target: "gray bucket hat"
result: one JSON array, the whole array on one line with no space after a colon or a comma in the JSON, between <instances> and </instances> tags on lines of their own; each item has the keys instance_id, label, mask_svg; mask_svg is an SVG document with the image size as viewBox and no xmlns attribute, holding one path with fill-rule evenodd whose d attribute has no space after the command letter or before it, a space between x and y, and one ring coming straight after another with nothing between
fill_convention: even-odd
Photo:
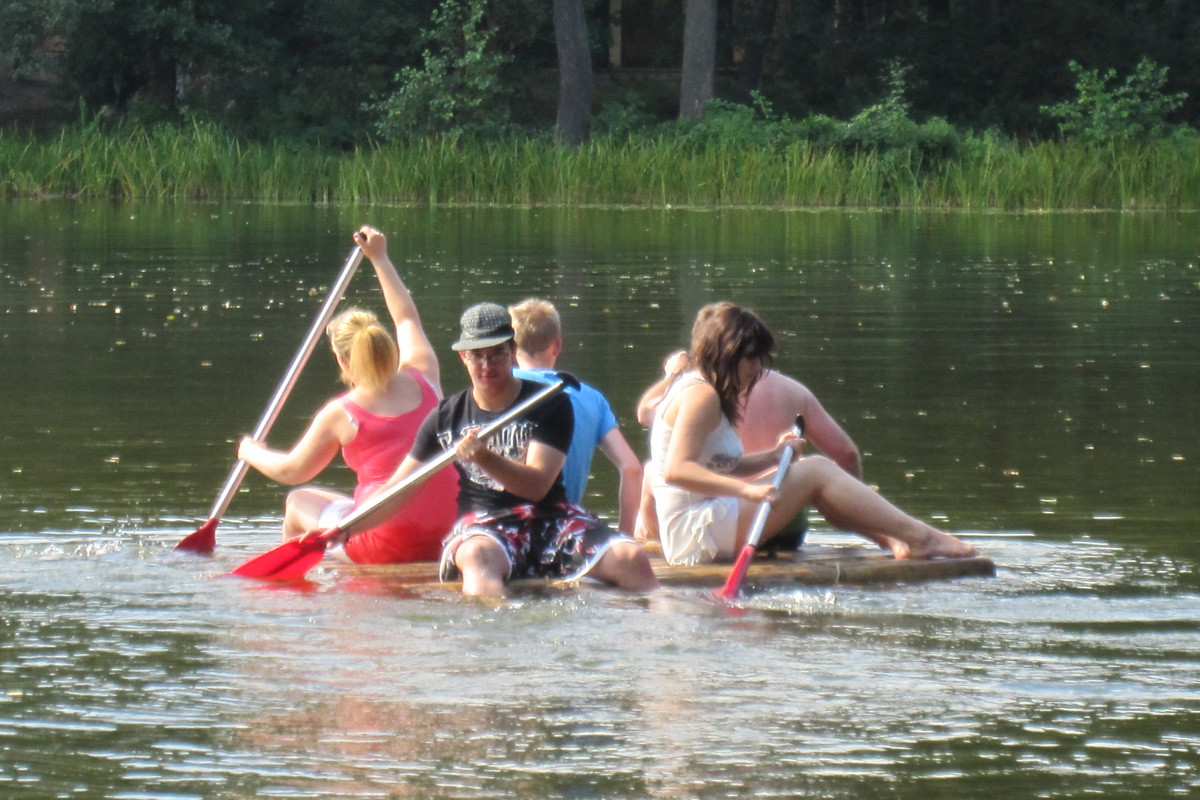
<instances>
[{"instance_id":1,"label":"gray bucket hat","mask_svg":"<svg viewBox=\"0 0 1200 800\"><path fill-rule=\"evenodd\" d=\"M460 321L461 330L459 340L450 346L456 351L471 350L491 347L513 339L515 335L510 315L506 308L494 303L485 302L470 307L462 315Z\"/></svg>"}]
</instances>

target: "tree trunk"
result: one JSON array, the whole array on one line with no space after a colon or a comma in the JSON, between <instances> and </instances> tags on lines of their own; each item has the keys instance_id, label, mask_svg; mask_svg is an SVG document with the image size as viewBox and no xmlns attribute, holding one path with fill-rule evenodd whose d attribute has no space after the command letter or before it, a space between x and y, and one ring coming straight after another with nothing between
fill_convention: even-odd
<instances>
[{"instance_id":1,"label":"tree trunk","mask_svg":"<svg viewBox=\"0 0 1200 800\"><path fill-rule=\"evenodd\" d=\"M705 105L714 93L716 46L717 6L716 0L685 0L685 16L679 117L698 121L702 118Z\"/></svg>"},{"instance_id":2,"label":"tree trunk","mask_svg":"<svg viewBox=\"0 0 1200 800\"><path fill-rule=\"evenodd\" d=\"M589 137L593 78L586 23L582 0L553 0L554 25L559 67L559 94L555 133L555 141L574 147L581 145Z\"/></svg>"}]
</instances>

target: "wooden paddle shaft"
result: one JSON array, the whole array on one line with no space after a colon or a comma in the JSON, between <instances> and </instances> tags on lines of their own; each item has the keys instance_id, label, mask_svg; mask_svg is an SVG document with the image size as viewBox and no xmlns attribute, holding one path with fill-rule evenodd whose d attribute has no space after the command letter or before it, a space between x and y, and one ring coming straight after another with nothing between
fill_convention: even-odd
<instances>
[{"instance_id":1,"label":"wooden paddle shaft","mask_svg":"<svg viewBox=\"0 0 1200 800\"><path fill-rule=\"evenodd\" d=\"M746 546L752 548L757 548L766 524L767 519L771 510L771 503L763 502L759 506L752 524ZM794 450L790 447L784 447L779 460L773 481L773 487L777 492L780 488L794 456ZM797 416L796 422L791 431L795 436L799 437L803 435L804 425L804 416Z\"/></svg>"},{"instance_id":2,"label":"wooden paddle shaft","mask_svg":"<svg viewBox=\"0 0 1200 800\"><path fill-rule=\"evenodd\" d=\"M366 521L371 514L403 492L415 488L453 461L457 456L456 450L452 447L422 465L418 470L388 489L371 497L339 523L330 533L333 540L343 540L374 525ZM578 387L578 381L568 373L558 371L556 381L480 428L476 436L482 440L519 417L549 397L569 386Z\"/></svg>"},{"instance_id":3,"label":"wooden paddle shaft","mask_svg":"<svg viewBox=\"0 0 1200 800\"><path fill-rule=\"evenodd\" d=\"M332 545L345 540L359 531L375 525L368 517L402 492L415 486L446 465L456 457L456 450L450 449L426 463L411 475L368 501L349 515L339 526L321 531L315 531L291 540L241 565L231 573L244 577L273 580L286 580L300 578L323 557L324 552ZM578 387L578 381L566 373L556 373L560 379L479 429L478 434L482 439L566 386Z\"/></svg>"},{"instance_id":4,"label":"wooden paddle shaft","mask_svg":"<svg viewBox=\"0 0 1200 800\"><path fill-rule=\"evenodd\" d=\"M334 313L363 257L362 249L356 245L350 253L337 280L331 288L318 315L293 359L252 434L254 439L259 440L266 436L279 414L283 404L295 385L302 370ZM243 460L239 459L227 478L210 512L210 520L221 516L227 508L246 473L249 465Z\"/></svg>"},{"instance_id":5,"label":"wooden paddle shaft","mask_svg":"<svg viewBox=\"0 0 1200 800\"><path fill-rule=\"evenodd\" d=\"M729 601L738 595L743 580L756 553L757 546L764 530L771 508L771 503L765 500L758 507L746 542L738 556L723 588L715 594ZM774 477L773 486L777 492L780 488L794 455L794 450L789 446L784 446ZM803 434L804 424L803 416L798 416L791 432L798 437Z\"/></svg>"}]
</instances>

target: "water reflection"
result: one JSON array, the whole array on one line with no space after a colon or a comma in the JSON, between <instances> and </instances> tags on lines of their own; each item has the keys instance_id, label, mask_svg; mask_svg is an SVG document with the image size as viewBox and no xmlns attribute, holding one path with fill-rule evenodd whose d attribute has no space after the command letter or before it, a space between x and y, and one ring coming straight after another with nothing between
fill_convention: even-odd
<instances>
[{"instance_id":1,"label":"water reflection","mask_svg":"<svg viewBox=\"0 0 1200 800\"><path fill-rule=\"evenodd\" d=\"M52 203L4 205L0 261L1 428L0 526L0 777L6 797L363 797L1070 796L1186 796L1200 781L1195 729L1200 715L1200 585L1196 573L1197 469L1198 221L1188 216L586 211L580 210L82 206ZM982 535L972 540L1001 567L997 577L915 586L769 590L732 615L681 589L636 599L609 592L539 592L487 607L445 592L324 569L304 588L266 589L219 576L276 541L283 490L249 477L222 523L215 560L180 557L169 549L200 523L232 463L234 440L257 419L343 260L349 231L365 220L386 230L436 346L446 349L466 303L545 294L560 307L569 339L563 362L627 410L658 370L661 354L682 343L697 304L728 297L757 308L780 335L779 367L804 377L864 447L866 478L914 513ZM312 359L272 436L289 442L337 383L328 359ZM615 508L615 480L599 466L589 500L601 511ZM638 448L645 438L628 418L625 434ZM376 302L358 283L347 302ZM841 541L818 521L814 541Z\"/></svg>"},{"instance_id":2,"label":"water reflection","mask_svg":"<svg viewBox=\"0 0 1200 800\"><path fill-rule=\"evenodd\" d=\"M525 597L491 607L436 589L413 596L345 590L337 571L318 571L315 592L272 591L219 576L238 554L211 561L171 553L177 530L93 547L95 536L29 536L4 543L0 673L6 675L0 732L9 744L4 775L19 797L74 796L318 797L383 796L502 797L516 794L663 797L875 791L913 798L941 787L953 793L1019 792L1041 784L1068 796L1102 787L1143 797L1187 790L1200 763L1191 731L1200 711L1200 596L1179 586L1193 566L1095 539L1053 544L1022 536L981 542L1003 567L1000 576L909 587L774 590L750 599L744 615L727 615L691 590L665 590L644 600L606 591ZM226 546L241 552L263 535L234 519ZM65 560L75 580L62 580Z\"/></svg>"},{"instance_id":3,"label":"water reflection","mask_svg":"<svg viewBox=\"0 0 1200 800\"><path fill-rule=\"evenodd\" d=\"M1196 351L1200 338L1196 256L1199 222L1187 216L702 212L194 207L181 208L21 204L5 207L7 237L0 253L6 372L28 378L0 388L12 424L2 434L11 465L0 486L0 509L16 530L81 527L86 513L138 526L209 503L230 463L235 438L256 420L345 253L345 233L367 217L391 232L401 268L416 292L434 344L445 349L462 305L490 295L503 302L543 293L559 304L568 334L564 365L605 389L617 410L630 408L668 350L682 344L696 305L727 296L758 309L780 335L779 367L808 381L866 450L866 477L910 510L957 529L1028 528L1053 537L1090 533L1148 544L1166 541L1160 531L1197 519ZM278 440L289 440L337 382L330 365L314 358L276 427ZM267 513L281 501L276 487L251 479L242 501L248 514ZM599 469L591 502L603 510L614 504L614 477ZM364 285L354 285L347 302L377 302ZM626 417L626 437L641 443L644 434Z\"/></svg>"}]
</instances>

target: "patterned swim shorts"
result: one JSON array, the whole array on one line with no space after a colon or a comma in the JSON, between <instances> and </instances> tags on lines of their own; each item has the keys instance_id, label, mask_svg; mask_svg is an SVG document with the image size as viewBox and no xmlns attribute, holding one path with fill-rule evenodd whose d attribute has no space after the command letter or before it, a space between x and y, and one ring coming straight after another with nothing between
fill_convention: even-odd
<instances>
[{"instance_id":1,"label":"patterned swim shorts","mask_svg":"<svg viewBox=\"0 0 1200 800\"><path fill-rule=\"evenodd\" d=\"M507 580L536 577L573 580L587 574L615 542L632 539L610 527L595 515L573 504L563 503L550 512L538 509L531 504L517 506L503 511L466 515L458 521L444 542L439 572L442 582L460 579L461 575L455 563L457 548L471 536L486 536L501 546L507 557L509 565Z\"/></svg>"}]
</instances>

